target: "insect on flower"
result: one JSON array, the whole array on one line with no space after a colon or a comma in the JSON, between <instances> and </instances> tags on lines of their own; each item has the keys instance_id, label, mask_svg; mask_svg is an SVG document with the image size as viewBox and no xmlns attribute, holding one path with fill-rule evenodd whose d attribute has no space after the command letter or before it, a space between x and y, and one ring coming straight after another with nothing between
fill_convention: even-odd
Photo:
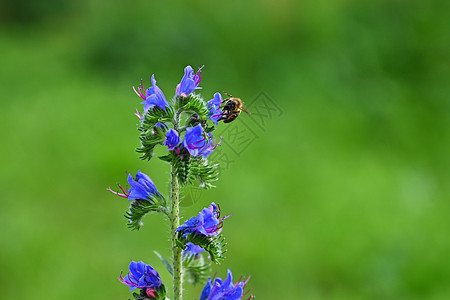
<instances>
[{"instance_id":1,"label":"insect on flower","mask_svg":"<svg viewBox=\"0 0 450 300\"><path fill-rule=\"evenodd\" d=\"M223 114L219 121L223 119L224 123L229 123L235 120L240 114L242 110L249 114L251 113L243 106L243 101L239 98L234 97L229 94L224 92L224 94L225 94L231 98L226 99L225 102L223 109L222 107L223 113Z\"/></svg>"}]
</instances>

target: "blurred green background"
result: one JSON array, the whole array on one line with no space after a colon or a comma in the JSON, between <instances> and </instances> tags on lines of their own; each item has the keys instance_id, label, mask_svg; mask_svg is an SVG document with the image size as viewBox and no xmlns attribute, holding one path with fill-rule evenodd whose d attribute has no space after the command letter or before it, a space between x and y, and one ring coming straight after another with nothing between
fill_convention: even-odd
<instances>
[{"instance_id":1,"label":"blurred green background","mask_svg":"<svg viewBox=\"0 0 450 300\"><path fill-rule=\"evenodd\" d=\"M173 1L169 4L141 0L113 1L8 0L0 2L0 166L1 207L0 212L0 299L126 299L132 295L116 278L131 260L143 260L157 269L168 286L170 277L152 250L169 256L168 226L161 215L148 216L141 232L127 230L123 214L129 203L104 190L118 182L125 183L125 172L148 172L161 192L167 192L168 165L153 159L149 164L140 160L134 150L138 145L135 111L140 101L130 88L144 78L147 86L152 73L169 99L188 64L196 68L205 64L202 95L208 100L217 91L226 91L250 103L262 90L283 112L266 119L264 128L256 126L251 117L243 113L233 125L250 127L258 137L238 156L225 143L221 149L235 161L224 169L216 188L203 193L199 202L184 203L183 212L187 219L212 201L220 203L224 214L234 214L224 225L228 251L225 261L212 270L223 278L230 267L236 277L252 275L248 286L259 299L450 299L449 134L449 4L444 1ZM186 299L197 299L202 287L187 287Z\"/></svg>"}]
</instances>

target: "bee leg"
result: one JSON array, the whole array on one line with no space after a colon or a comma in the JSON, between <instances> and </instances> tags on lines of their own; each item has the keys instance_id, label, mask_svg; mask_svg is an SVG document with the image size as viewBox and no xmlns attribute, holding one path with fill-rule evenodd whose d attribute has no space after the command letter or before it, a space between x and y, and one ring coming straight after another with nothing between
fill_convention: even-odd
<instances>
[{"instance_id":1,"label":"bee leg","mask_svg":"<svg viewBox=\"0 0 450 300\"><path fill-rule=\"evenodd\" d=\"M225 92L223 92L224 94L231 98L233 98L233 96Z\"/></svg>"},{"instance_id":2,"label":"bee leg","mask_svg":"<svg viewBox=\"0 0 450 300\"><path fill-rule=\"evenodd\" d=\"M222 120L226 120L228 117L228 115L224 113L217 121L217 122Z\"/></svg>"}]
</instances>

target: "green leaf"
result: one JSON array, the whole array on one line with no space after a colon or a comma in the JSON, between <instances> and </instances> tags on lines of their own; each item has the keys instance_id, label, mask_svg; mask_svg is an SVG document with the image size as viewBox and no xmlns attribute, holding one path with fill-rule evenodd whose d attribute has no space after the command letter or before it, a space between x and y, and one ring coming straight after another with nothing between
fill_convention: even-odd
<instances>
[{"instance_id":1,"label":"green leaf","mask_svg":"<svg viewBox=\"0 0 450 300\"><path fill-rule=\"evenodd\" d=\"M210 133L214 131L215 130L215 126L213 125L214 126L209 126L207 125L205 129L204 127L204 131L207 133Z\"/></svg>"},{"instance_id":2,"label":"green leaf","mask_svg":"<svg viewBox=\"0 0 450 300\"><path fill-rule=\"evenodd\" d=\"M124 215L128 220L128 227L134 230L139 230L143 225L142 218L147 214L151 212L164 212L167 216L167 211L165 207L166 203L164 197L160 196L156 196L148 200L141 200L141 199L133 201L130 206L128 211Z\"/></svg>"},{"instance_id":3,"label":"green leaf","mask_svg":"<svg viewBox=\"0 0 450 300\"><path fill-rule=\"evenodd\" d=\"M176 104L175 109L177 109L179 113L187 113L196 114L200 120L207 120L210 113L210 110L204 100L198 95L191 93L186 97L176 97Z\"/></svg>"},{"instance_id":4,"label":"green leaf","mask_svg":"<svg viewBox=\"0 0 450 300\"><path fill-rule=\"evenodd\" d=\"M199 187L202 188L207 189L215 187L213 183L218 180L218 164L210 165L208 160L205 158L198 158L192 160L190 171L190 175L189 182L193 184L196 179L199 181Z\"/></svg>"},{"instance_id":5,"label":"green leaf","mask_svg":"<svg viewBox=\"0 0 450 300\"><path fill-rule=\"evenodd\" d=\"M158 256L158 257L164 265L170 274L173 276L173 270L172 266L161 254L156 251L153 252Z\"/></svg>"},{"instance_id":6,"label":"green leaf","mask_svg":"<svg viewBox=\"0 0 450 300\"><path fill-rule=\"evenodd\" d=\"M135 150L142 154L140 158L144 160L150 160L153 155L153 151L154 147L164 142L166 133L167 127L162 128L155 125L158 123L170 123L173 121L174 113L173 109L170 107L166 107L165 109L161 109L157 107L152 107L154 108L148 110L142 117L141 122L138 127L138 129L141 133L139 138L141 142L141 146Z\"/></svg>"},{"instance_id":7,"label":"green leaf","mask_svg":"<svg viewBox=\"0 0 450 300\"><path fill-rule=\"evenodd\" d=\"M177 245L182 249L186 248L186 244L190 242L203 248L209 253L209 257L212 262L216 263L220 263L220 261L224 259L223 253L227 252L223 250L226 244L223 235L220 234L216 236L207 236L200 234L195 233L191 233L185 238L182 237L182 232L178 232L178 241Z\"/></svg>"},{"instance_id":8,"label":"green leaf","mask_svg":"<svg viewBox=\"0 0 450 300\"><path fill-rule=\"evenodd\" d=\"M158 158L166 162L167 162L171 163L173 159L173 157L172 153L170 153L168 154L163 156L159 156Z\"/></svg>"},{"instance_id":9,"label":"green leaf","mask_svg":"<svg viewBox=\"0 0 450 300\"><path fill-rule=\"evenodd\" d=\"M174 168L175 173L178 178L180 185L183 186L187 183L189 178L191 165L191 158L189 154L186 149L184 149L180 150L185 152L184 153L180 153L180 155L172 155L171 157L167 157L167 158Z\"/></svg>"},{"instance_id":10,"label":"green leaf","mask_svg":"<svg viewBox=\"0 0 450 300\"><path fill-rule=\"evenodd\" d=\"M199 283L203 284L208 276L210 269L211 263L206 263L201 253L195 256L193 255L188 256L186 255L183 256L183 266L185 271L185 275L187 278L187 280L190 284L195 285Z\"/></svg>"}]
</instances>

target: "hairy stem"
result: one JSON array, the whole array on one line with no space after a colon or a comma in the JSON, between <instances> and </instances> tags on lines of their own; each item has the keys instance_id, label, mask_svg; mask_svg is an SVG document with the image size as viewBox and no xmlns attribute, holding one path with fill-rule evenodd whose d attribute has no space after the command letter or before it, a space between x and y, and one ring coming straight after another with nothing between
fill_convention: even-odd
<instances>
[{"instance_id":1,"label":"hairy stem","mask_svg":"<svg viewBox=\"0 0 450 300\"><path fill-rule=\"evenodd\" d=\"M171 234L172 242L173 264L173 282L174 300L182 300L182 283L182 270L181 253L181 249L177 247L176 240L176 229L180 226L179 197L179 184L177 176L175 172L174 166L172 164L171 173ZM179 114L176 112L174 120L174 127L178 130L179 122Z\"/></svg>"}]
</instances>

